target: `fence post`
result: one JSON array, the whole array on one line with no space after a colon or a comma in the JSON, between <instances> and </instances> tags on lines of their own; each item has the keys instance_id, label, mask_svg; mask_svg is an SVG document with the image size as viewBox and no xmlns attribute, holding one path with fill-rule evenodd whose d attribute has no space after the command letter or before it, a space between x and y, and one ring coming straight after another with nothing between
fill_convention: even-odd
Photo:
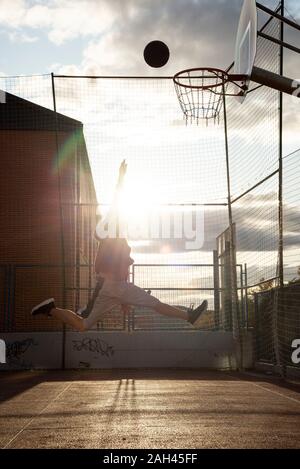
<instances>
[{"instance_id":1,"label":"fence post","mask_svg":"<svg viewBox=\"0 0 300 469\"><path fill-rule=\"evenodd\" d=\"M225 324L226 330L232 331L233 327L232 306L232 283L231 279L232 275L231 264L231 244L229 241L225 241L224 270L224 289L225 287L224 295L224 304Z\"/></svg>"},{"instance_id":2,"label":"fence post","mask_svg":"<svg viewBox=\"0 0 300 469\"><path fill-rule=\"evenodd\" d=\"M214 314L215 328L219 330L220 322L220 293L219 272L219 263L218 254L217 250L213 250L213 268L214 290Z\"/></svg>"},{"instance_id":3,"label":"fence post","mask_svg":"<svg viewBox=\"0 0 300 469\"><path fill-rule=\"evenodd\" d=\"M254 292L254 322L255 340L254 361L254 362L259 361L260 355L260 341L259 343L261 333L260 328L259 305L258 307L258 294Z\"/></svg>"},{"instance_id":4,"label":"fence post","mask_svg":"<svg viewBox=\"0 0 300 469\"><path fill-rule=\"evenodd\" d=\"M61 256L62 258L62 284L63 282L62 291L62 304L63 308L66 308L66 277L65 254L64 224L62 198L62 184L58 157L59 151L58 128L57 114L55 89L54 74L51 73L52 94L53 102L53 109L55 121L55 133L56 153L56 157L55 157L57 173L58 189L59 200L60 222L61 225L60 230ZM63 323L62 330L62 363L61 365L62 369L65 369L65 363L66 341L66 327Z\"/></svg>"},{"instance_id":5,"label":"fence post","mask_svg":"<svg viewBox=\"0 0 300 469\"><path fill-rule=\"evenodd\" d=\"M245 324L247 331L249 327L249 312L248 293L248 276L247 265L245 262L244 267L244 273L245 291L245 316L246 324Z\"/></svg>"},{"instance_id":6,"label":"fence post","mask_svg":"<svg viewBox=\"0 0 300 469\"><path fill-rule=\"evenodd\" d=\"M278 182L279 186L278 197L278 208L279 242L279 258L278 262L279 266L279 287L282 288L284 284L284 270L283 265L284 261L283 254L283 94L282 91L279 95L279 158L278 165L279 163ZM283 75L284 69L284 48L282 45L280 48L280 74ZM284 24L281 20L280 27L280 38L282 42L284 39ZM281 0L281 15L284 16L285 14L285 4L284 0Z\"/></svg>"},{"instance_id":7,"label":"fence post","mask_svg":"<svg viewBox=\"0 0 300 469\"><path fill-rule=\"evenodd\" d=\"M245 294L244 285L244 276L243 267L244 266L240 265L238 267L240 270L240 300L238 299L239 308L238 311L238 313L240 308L240 324L242 328L245 328L246 324L245 315L245 307L244 298Z\"/></svg>"}]
</instances>

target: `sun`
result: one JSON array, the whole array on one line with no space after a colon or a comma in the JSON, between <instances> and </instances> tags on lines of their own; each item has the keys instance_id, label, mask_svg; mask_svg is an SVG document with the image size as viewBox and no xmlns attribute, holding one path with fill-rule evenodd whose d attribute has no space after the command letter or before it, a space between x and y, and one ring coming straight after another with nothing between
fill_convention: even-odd
<instances>
[{"instance_id":1,"label":"sun","mask_svg":"<svg viewBox=\"0 0 300 469\"><path fill-rule=\"evenodd\" d=\"M123 189L121 197L120 197L118 205L120 214L129 222L139 222L144 219L147 214L151 211L157 210L162 204L161 194L156 189L154 192L152 187L144 181L137 182L135 178L134 183L128 179Z\"/></svg>"}]
</instances>

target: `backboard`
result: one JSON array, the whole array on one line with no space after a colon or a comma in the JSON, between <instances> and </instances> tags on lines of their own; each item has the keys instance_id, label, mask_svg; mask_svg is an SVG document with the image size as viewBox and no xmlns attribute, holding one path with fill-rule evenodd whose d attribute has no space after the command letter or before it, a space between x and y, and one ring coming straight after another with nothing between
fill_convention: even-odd
<instances>
[{"instance_id":1,"label":"backboard","mask_svg":"<svg viewBox=\"0 0 300 469\"><path fill-rule=\"evenodd\" d=\"M246 83L247 88L248 89L255 60L257 48L257 15L256 0L244 0L243 6L241 12L239 24L237 33L235 51L234 74L241 75L245 75L248 77ZM246 97L247 91L246 90L243 95L237 97L238 101L242 103Z\"/></svg>"}]
</instances>

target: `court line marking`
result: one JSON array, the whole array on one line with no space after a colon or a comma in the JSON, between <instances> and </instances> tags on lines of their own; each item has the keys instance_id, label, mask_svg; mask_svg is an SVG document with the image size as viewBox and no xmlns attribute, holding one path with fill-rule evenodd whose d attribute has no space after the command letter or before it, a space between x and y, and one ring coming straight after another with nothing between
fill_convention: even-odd
<instances>
[{"instance_id":1,"label":"court line marking","mask_svg":"<svg viewBox=\"0 0 300 469\"><path fill-rule=\"evenodd\" d=\"M284 398L297 403L298 404L300 404L300 400L286 395L281 393L277 391L272 390L259 384L251 382L252 381L247 380L246 382L250 384L264 390L276 395L278 395ZM242 382L245 382L244 380L238 377L234 377L238 380Z\"/></svg>"},{"instance_id":2,"label":"court line marking","mask_svg":"<svg viewBox=\"0 0 300 469\"><path fill-rule=\"evenodd\" d=\"M284 398L297 403L298 404L300 404L300 400L292 397L290 396L285 395L277 391L272 390L265 387L256 383L251 383L251 381L249 381L251 384L255 386L265 390L273 394L280 395L278 396L284 397Z\"/></svg>"},{"instance_id":3,"label":"court line marking","mask_svg":"<svg viewBox=\"0 0 300 469\"><path fill-rule=\"evenodd\" d=\"M71 387L73 383L67 384L65 388L51 401L37 414L32 417L3 447L2 449L4 449L11 445L12 442L16 440L21 433L38 417L42 415L43 412L51 405L66 391ZM242 383L247 383L264 390L289 400L298 404L300 404L300 400L294 398L283 394L277 391L271 390L268 388L248 380L244 380L236 376L230 375L237 380ZM221 447L218 445L218 441L215 441L216 446Z\"/></svg>"},{"instance_id":4,"label":"court line marking","mask_svg":"<svg viewBox=\"0 0 300 469\"><path fill-rule=\"evenodd\" d=\"M72 383L67 384L65 388L52 400L37 414L32 417L13 437L5 444L2 449L4 449L8 447L27 427L32 423L34 419L38 417L51 405L66 391L70 388L69 387L74 383L70 382Z\"/></svg>"}]
</instances>

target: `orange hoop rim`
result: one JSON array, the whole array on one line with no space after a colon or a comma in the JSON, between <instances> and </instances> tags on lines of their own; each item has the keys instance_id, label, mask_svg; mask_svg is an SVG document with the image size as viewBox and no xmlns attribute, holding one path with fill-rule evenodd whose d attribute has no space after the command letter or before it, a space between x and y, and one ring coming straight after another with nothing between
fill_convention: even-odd
<instances>
[{"instance_id":1,"label":"orange hoop rim","mask_svg":"<svg viewBox=\"0 0 300 469\"><path fill-rule=\"evenodd\" d=\"M199 67L195 68L187 69L177 72L173 77L173 81L176 86L188 89L195 90L210 91L216 94L223 94L229 96L237 96L241 94L245 89L245 85L247 77L244 75L233 75L223 70L218 68L208 67ZM207 80L212 79L219 79L219 82L215 83L209 84L196 85L191 82L192 80L201 79ZM237 93L233 92L227 93L224 88L229 82L234 84L238 89ZM213 76L183 76L196 72L202 73L204 72L211 73ZM183 79L191 81L187 84L181 82ZM222 92L218 93L217 89L222 87ZM241 82L242 84L236 83Z\"/></svg>"},{"instance_id":2,"label":"orange hoop rim","mask_svg":"<svg viewBox=\"0 0 300 469\"><path fill-rule=\"evenodd\" d=\"M186 69L178 72L174 75L173 79L174 83L185 88L192 89L204 89L202 90L219 87L229 81L229 76L227 72L221 69L204 67L199 67L201 68L196 68ZM222 81L220 83L216 83L209 85L200 85L186 84L182 83L177 79L191 79L189 80L207 78L205 79L213 78L213 76L209 77L199 76L200 77L193 76L195 77L185 77L180 75L188 74L194 72L205 72L205 71L213 74Z\"/></svg>"}]
</instances>

